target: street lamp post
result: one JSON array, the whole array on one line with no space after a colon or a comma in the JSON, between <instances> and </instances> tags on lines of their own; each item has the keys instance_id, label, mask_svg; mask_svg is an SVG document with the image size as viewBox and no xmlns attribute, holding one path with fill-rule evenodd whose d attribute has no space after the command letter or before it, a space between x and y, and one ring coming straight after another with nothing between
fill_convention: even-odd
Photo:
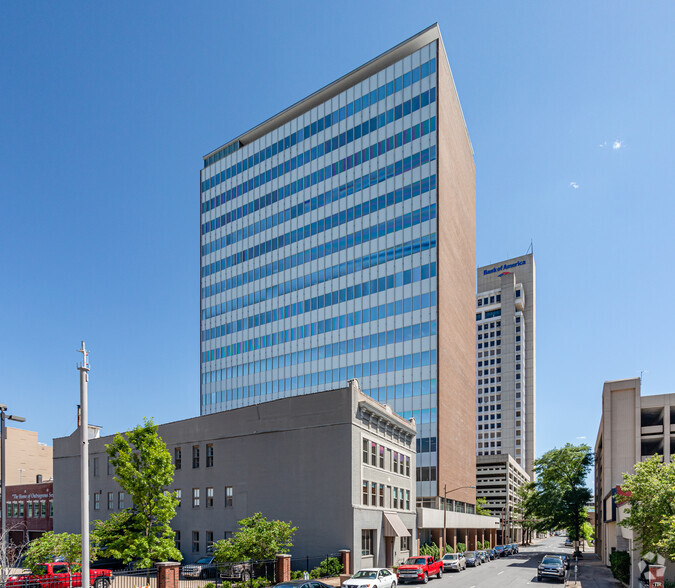
<instances>
[{"instance_id":1,"label":"street lamp post","mask_svg":"<svg viewBox=\"0 0 675 588\"><path fill-rule=\"evenodd\" d=\"M5 549L7 545L6 528L6 479L5 472L6 468L5 449L5 438L6 434L5 427L5 419L20 422L25 422L26 418L15 415L6 415L7 406L0 403L0 458L1 462L0 467L0 474L1 478L0 485L1 499L0 503L1 513L1 534L2 548Z\"/></svg>"},{"instance_id":2,"label":"street lamp post","mask_svg":"<svg viewBox=\"0 0 675 588\"><path fill-rule=\"evenodd\" d=\"M474 485L462 486L448 490L446 484L444 484L444 488L443 507L444 513L443 536L443 555L447 552L446 547L447 521L447 495L457 490L471 488L475 489L477 487Z\"/></svg>"}]
</instances>

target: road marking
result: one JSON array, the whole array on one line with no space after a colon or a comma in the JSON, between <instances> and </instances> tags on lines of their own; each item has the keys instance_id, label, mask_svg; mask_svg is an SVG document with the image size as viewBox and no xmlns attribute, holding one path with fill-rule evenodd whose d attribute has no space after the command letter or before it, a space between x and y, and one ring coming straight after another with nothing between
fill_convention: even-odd
<instances>
[{"instance_id":1,"label":"road marking","mask_svg":"<svg viewBox=\"0 0 675 588\"><path fill-rule=\"evenodd\" d=\"M497 573L499 574L496 575L499 575L503 573L504 571L503 570Z\"/></svg>"}]
</instances>

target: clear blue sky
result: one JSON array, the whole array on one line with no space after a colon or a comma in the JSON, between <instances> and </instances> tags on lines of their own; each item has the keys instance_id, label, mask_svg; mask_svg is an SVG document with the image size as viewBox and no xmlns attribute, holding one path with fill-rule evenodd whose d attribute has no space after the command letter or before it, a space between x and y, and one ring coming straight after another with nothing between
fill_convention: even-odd
<instances>
[{"instance_id":1,"label":"clear blue sky","mask_svg":"<svg viewBox=\"0 0 675 588\"><path fill-rule=\"evenodd\" d=\"M675 91L675 5L671 2L198 2L34 2L26 0L0 3L0 264L1 272L0 401L28 419L26 425L48 443L75 430L78 395L77 348L83 338L91 350L90 419L108 434L133 426L146 416L162 422L199 414L199 173L202 155L435 22L439 22L476 154L478 265L525 253L533 239L537 268L537 453L568 442L595 442L603 380L644 375L646 393L675 392L672 376L674 316L666 302L675 290L673 275Z\"/></svg>"}]
</instances>

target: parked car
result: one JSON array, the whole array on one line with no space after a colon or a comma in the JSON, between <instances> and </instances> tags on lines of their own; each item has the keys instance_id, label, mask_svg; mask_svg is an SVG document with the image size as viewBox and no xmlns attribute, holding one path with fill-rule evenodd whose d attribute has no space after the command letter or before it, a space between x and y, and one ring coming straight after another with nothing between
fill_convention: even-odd
<instances>
[{"instance_id":1,"label":"parked car","mask_svg":"<svg viewBox=\"0 0 675 588\"><path fill-rule=\"evenodd\" d=\"M569 555L565 554L548 554L544 557L550 557L559 558L562 562L565 569L569 569L570 563L570 559Z\"/></svg>"},{"instance_id":2,"label":"parked car","mask_svg":"<svg viewBox=\"0 0 675 588\"><path fill-rule=\"evenodd\" d=\"M498 558L499 557L495 549L490 548L490 549L487 550L487 552L491 560L494 560Z\"/></svg>"},{"instance_id":3,"label":"parked car","mask_svg":"<svg viewBox=\"0 0 675 588\"><path fill-rule=\"evenodd\" d=\"M275 585L275 588L334 588L320 581L316 580L293 580L286 582L280 583Z\"/></svg>"},{"instance_id":4,"label":"parked car","mask_svg":"<svg viewBox=\"0 0 675 588\"><path fill-rule=\"evenodd\" d=\"M504 555L507 556L511 555L512 553L512 549L510 544L506 544L503 546L504 550Z\"/></svg>"},{"instance_id":5,"label":"parked car","mask_svg":"<svg viewBox=\"0 0 675 588\"><path fill-rule=\"evenodd\" d=\"M460 571L463 569L465 570L467 566L466 559L462 553L447 553L442 557L443 568L445 572L450 571Z\"/></svg>"},{"instance_id":6,"label":"parked car","mask_svg":"<svg viewBox=\"0 0 675 588\"><path fill-rule=\"evenodd\" d=\"M351 578L343 583L342 587L353 588L358 588L364 586L368 586L371 588L396 588L396 577L389 569L383 568L364 568L355 573Z\"/></svg>"},{"instance_id":7,"label":"parked car","mask_svg":"<svg viewBox=\"0 0 675 588\"><path fill-rule=\"evenodd\" d=\"M502 545L496 545L494 549L497 555L497 557L503 557L507 555L505 552L504 546Z\"/></svg>"},{"instance_id":8,"label":"parked car","mask_svg":"<svg viewBox=\"0 0 675 588\"><path fill-rule=\"evenodd\" d=\"M552 578L564 583L565 581L565 568L561 558L552 556L545 556L539 565L537 573L538 581L542 581L543 578Z\"/></svg>"},{"instance_id":9,"label":"parked car","mask_svg":"<svg viewBox=\"0 0 675 588\"><path fill-rule=\"evenodd\" d=\"M11 576L6 580L5 588L67 588L71 587L77 588L82 586L82 571L72 571L79 564L71 564L71 571L69 575L69 564L61 562L50 562L39 565L36 573ZM89 575L90 580L88 585L97 588L108 588L112 580L112 571L105 569L90 569Z\"/></svg>"},{"instance_id":10,"label":"parked car","mask_svg":"<svg viewBox=\"0 0 675 588\"><path fill-rule=\"evenodd\" d=\"M513 543L512 545L511 543L511 549L512 553L516 554L519 553L519 548L517 543Z\"/></svg>"},{"instance_id":11,"label":"parked car","mask_svg":"<svg viewBox=\"0 0 675 588\"><path fill-rule=\"evenodd\" d=\"M251 565L247 562L240 563L220 564L218 568L220 572L220 578L224 580L230 581L234 580L245 583L251 579L252 575L252 570Z\"/></svg>"},{"instance_id":12,"label":"parked car","mask_svg":"<svg viewBox=\"0 0 675 588\"><path fill-rule=\"evenodd\" d=\"M464 553L467 566L478 567L482 562L480 556L474 551L468 551Z\"/></svg>"},{"instance_id":13,"label":"parked car","mask_svg":"<svg viewBox=\"0 0 675 588\"><path fill-rule=\"evenodd\" d=\"M476 552L478 556L481 560L481 564L483 563L487 563L489 562L489 558L486 551L484 550L477 550Z\"/></svg>"},{"instance_id":14,"label":"parked car","mask_svg":"<svg viewBox=\"0 0 675 588\"><path fill-rule=\"evenodd\" d=\"M571 547L574 545L569 537L565 539L565 547Z\"/></svg>"},{"instance_id":15,"label":"parked car","mask_svg":"<svg viewBox=\"0 0 675 588\"><path fill-rule=\"evenodd\" d=\"M434 577L441 578L443 573L443 562L434 560L433 556L424 555L408 557L404 563L397 568L397 577L399 584L403 584L408 581L420 581L426 584L430 577Z\"/></svg>"},{"instance_id":16,"label":"parked car","mask_svg":"<svg viewBox=\"0 0 675 588\"><path fill-rule=\"evenodd\" d=\"M219 571L212 555L198 559L194 564L187 564L182 566L182 575L187 578L198 578L202 579L209 578L213 578L217 577Z\"/></svg>"}]
</instances>

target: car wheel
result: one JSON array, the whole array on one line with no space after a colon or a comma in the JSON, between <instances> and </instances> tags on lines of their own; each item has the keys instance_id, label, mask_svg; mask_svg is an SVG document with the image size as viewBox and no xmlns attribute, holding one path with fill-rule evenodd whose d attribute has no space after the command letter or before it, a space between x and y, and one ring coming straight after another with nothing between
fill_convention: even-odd
<instances>
[{"instance_id":1,"label":"car wheel","mask_svg":"<svg viewBox=\"0 0 675 588\"><path fill-rule=\"evenodd\" d=\"M94 584L95 588L108 588L108 587L110 583L109 579L104 577L100 577L95 580Z\"/></svg>"},{"instance_id":2,"label":"car wheel","mask_svg":"<svg viewBox=\"0 0 675 588\"><path fill-rule=\"evenodd\" d=\"M443 570L441 566L438 571L437 578L442 578L443 574Z\"/></svg>"},{"instance_id":3,"label":"car wheel","mask_svg":"<svg viewBox=\"0 0 675 588\"><path fill-rule=\"evenodd\" d=\"M427 572L424 572L423 581L424 584L427 584L429 580Z\"/></svg>"},{"instance_id":4,"label":"car wheel","mask_svg":"<svg viewBox=\"0 0 675 588\"><path fill-rule=\"evenodd\" d=\"M250 573L247 571L243 571L241 577L241 582L244 583L248 583L250 580Z\"/></svg>"},{"instance_id":5,"label":"car wheel","mask_svg":"<svg viewBox=\"0 0 675 588\"><path fill-rule=\"evenodd\" d=\"M396 588L396 583L397 582L393 581L390 588Z\"/></svg>"}]
</instances>

